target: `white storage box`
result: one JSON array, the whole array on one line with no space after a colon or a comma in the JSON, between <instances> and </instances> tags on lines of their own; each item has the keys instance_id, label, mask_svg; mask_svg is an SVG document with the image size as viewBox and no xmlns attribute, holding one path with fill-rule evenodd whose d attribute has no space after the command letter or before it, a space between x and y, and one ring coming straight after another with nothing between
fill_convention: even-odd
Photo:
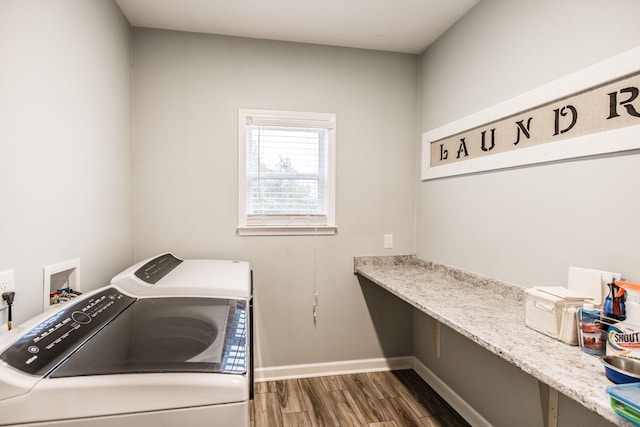
<instances>
[{"instance_id":1,"label":"white storage box","mask_svg":"<svg viewBox=\"0 0 640 427\"><path fill-rule=\"evenodd\" d=\"M530 288L525 290L525 325L531 328L546 335L572 345L578 345L578 341L576 319L576 313L587 299L583 295L579 295L563 287L539 287L537 288Z\"/></svg>"}]
</instances>

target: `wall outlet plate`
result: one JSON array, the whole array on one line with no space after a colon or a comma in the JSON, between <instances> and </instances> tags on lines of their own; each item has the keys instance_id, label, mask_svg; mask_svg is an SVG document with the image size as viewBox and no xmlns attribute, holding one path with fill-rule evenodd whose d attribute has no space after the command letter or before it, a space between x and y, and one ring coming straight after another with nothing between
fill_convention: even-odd
<instances>
[{"instance_id":1,"label":"wall outlet plate","mask_svg":"<svg viewBox=\"0 0 640 427\"><path fill-rule=\"evenodd\" d=\"M0 294L6 292L11 292L11 291L15 292L15 275L14 270L8 270L6 271L0 272Z\"/></svg>"}]
</instances>

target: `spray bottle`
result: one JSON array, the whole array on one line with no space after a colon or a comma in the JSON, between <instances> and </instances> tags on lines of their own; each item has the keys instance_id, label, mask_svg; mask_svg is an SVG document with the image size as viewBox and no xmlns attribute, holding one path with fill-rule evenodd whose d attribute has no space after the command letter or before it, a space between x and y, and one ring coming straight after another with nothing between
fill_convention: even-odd
<instances>
[{"instance_id":1,"label":"spray bottle","mask_svg":"<svg viewBox=\"0 0 640 427\"><path fill-rule=\"evenodd\" d=\"M625 322L640 327L640 284L623 281L615 281L614 285L624 289L626 292L625 308L626 316Z\"/></svg>"},{"instance_id":2,"label":"spray bottle","mask_svg":"<svg viewBox=\"0 0 640 427\"><path fill-rule=\"evenodd\" d=\"M615 292L616 288L625 290L625 294L627 295L625 319L610 326L607 333L607 340L606 351L607 355L614 355L627 357L636 359L640 359L640 284L631 283L614 279L611 288ZM612 310L615 309L615 293L612 298ZM612 316L612 314L607 314L607 316Z\"/></svg>"}]
</instances>

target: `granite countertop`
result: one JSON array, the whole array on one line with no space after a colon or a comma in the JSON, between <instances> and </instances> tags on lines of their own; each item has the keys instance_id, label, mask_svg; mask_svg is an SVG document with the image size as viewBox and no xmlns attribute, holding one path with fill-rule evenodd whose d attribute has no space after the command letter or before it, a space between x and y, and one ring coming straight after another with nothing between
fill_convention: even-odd
<instances>
[{"instance_id":1,"label":"granite countertop","mask_svg":"<svg viewBox=\"0 0 640 427\"><path fill-rule=\"evenodd\" d=\"M361 275L488 350L606 419L619 426L633 426L611 409L609 396L605 392L606 387L613 384L606 378L603 366L598 358L582 352L579 347L563 343L531 329L525 325L524 288L439 264L425 261L413 255L380 257L354 257L354 273ZM510 333L505 334L506 327Z\"/></svg>"}]
</instances>

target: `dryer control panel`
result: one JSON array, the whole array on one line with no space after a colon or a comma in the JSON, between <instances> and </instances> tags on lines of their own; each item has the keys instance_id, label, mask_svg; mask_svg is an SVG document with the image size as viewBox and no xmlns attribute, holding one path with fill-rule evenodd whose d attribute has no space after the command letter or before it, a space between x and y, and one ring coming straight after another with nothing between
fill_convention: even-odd
<instances>
[{"instance_id":1,"label":"dryer control panel","mask_svg":"<svg viewBox=\"0 0 640 427\"><path fill-rule=\"evenodd\" d=\"M155 284L169 273L184 261L177 258L170 253L166 253L155 258L149 261L142 266L135 272L135 276L149 284Z\"/></svg>"},{"instance_id":2,"label":"dryer control panel","mask_svg":"<svg viewBox=\"0 0 640 427\"><path fill-rule=\"evenodd\" d=\"M137 299L122 293L114 287L108 287L93 295L64 308L30 330L0 355L1 359L11 366L26 373L41 376L45 376L54 368L133 303Z\"/></svg>"}]
</instances>

